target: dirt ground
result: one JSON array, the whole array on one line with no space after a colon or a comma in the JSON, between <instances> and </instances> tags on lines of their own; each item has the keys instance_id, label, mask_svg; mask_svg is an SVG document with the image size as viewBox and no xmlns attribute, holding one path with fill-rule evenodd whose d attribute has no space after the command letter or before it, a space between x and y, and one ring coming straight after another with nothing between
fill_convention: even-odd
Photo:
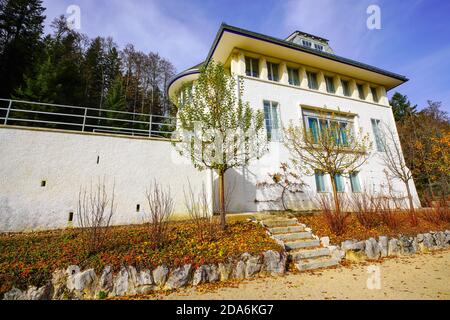
<instances>
[{"instance_id":1,"label":"dirt ground","mask_svg":"<svg viewBox=\"0 0 450 320\"><path fill-rule=\"evenodd\" d=\"M204 288L189 288L167 295L158 295L150 298L155 299L201 299L214 300L229 299L233 300L260 299L350 299L431 299L450 300L450 250L404 257L384 259L380 262L371 263L367 262L348 265L337 268L318 271L286 275L281 277L265 278L243 282L234 287L224 287L211 291Z\"/></svg>"}]
</instances>

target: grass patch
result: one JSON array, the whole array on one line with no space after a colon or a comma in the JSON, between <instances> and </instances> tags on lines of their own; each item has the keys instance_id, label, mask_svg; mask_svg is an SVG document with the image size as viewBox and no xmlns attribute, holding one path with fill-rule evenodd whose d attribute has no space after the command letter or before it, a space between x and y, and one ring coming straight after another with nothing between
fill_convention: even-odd
<instances>
[{"instance_id":1,"label":"grass patch","mask_svg":"<svg viewBox=\"0 0 450 320\"><path fill-rule=\"evenodd\" d=\"M45 232L9 234L0 235L0 296L14 286L23 289L30 285L41 286L51 278L51 273L58 269L65 269L70 265L78 265L83 270L93 267L98 274L105 266L110 265L114 271L118 271L122 265L132 265L139 269L147 268L152 269L164 263L171 268L177 267L189 263L195 267L202 264L217 263L224 261L230 258L237 258L243 253L257 254L267 250L281 251L281 247L266 235L264 228L257 224L245 222L233 222L229 223L226 231L218 231L217 235L213 241L199 241L194 225L189 222L170 222L167 243L162 247L155 248L148 240L148 225L112 227L104 249L96 254L90 255L85 252L86 242L79 230L61 230Z\"/></svg>"}]
</instances>

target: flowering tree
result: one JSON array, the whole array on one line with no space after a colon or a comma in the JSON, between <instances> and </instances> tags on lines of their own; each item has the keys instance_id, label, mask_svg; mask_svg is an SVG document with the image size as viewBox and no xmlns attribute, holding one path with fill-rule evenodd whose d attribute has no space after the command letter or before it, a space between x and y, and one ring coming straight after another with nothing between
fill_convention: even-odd
<instances>
[{"instance_id":1,"label":"flowering tree","mask_svg":"<svg viewBox=\"0 0 450 320\"><path fill-rule=\"evenodd\" d=\"M365 163L368 158L368 151L371 147L368 135L363 135L361 131L355 136L354 130L347 125L345 127L336 121L334 113L330 111L319 114L322 123L326 124L308 130L301 126L295 126L291 123L285 130L285 144L292 156L292 161L299 169L308 175L312 175L317 172L330 175L331 179L332 189L336 213L340 214L341 209L336 182L336 177L340 175L343 176L356 172Z\"/></svg>"},{"instance_id":2,"label":"flowering tree","mask_svg":"<svg viewBox=\"0 0 450 320\"><path fill-rule=\"evenodd\" d=\"M178 126L174 134L174 140L173 144L178 152L183 156L188 157L198 170L211 169L217 172L219 179L219 207L221 218L221 226L224 230L226 225L225 214L225 184L224 177L226 171L232 168L245 166L249 164L250 160L261 157L267 150L267 139L264 127L264 114L260 111L254 112L248 103L243 103L241 99L243 88L242 81L237 91L236 80L229 75L222 64L211 61L206 65L202 67L198 79L193 83L183 86L179 91L174 102L178 110Z\"/></svg>"}]
</instances>

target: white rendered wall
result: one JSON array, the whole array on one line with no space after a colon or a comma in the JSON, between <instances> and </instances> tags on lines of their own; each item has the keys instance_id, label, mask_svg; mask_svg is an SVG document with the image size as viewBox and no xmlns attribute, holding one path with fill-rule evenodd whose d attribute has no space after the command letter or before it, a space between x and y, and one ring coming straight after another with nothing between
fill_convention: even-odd
<instances>
[{"instance_id":1,"label":"white rendered wall","mask_svg":"<svg viewBox=\"0 0 450 320\"><path fill-rule=\"evenodd\" d=\"M299 125L302 120L302 114L301 105L305 105L333 110L338 110L357 114L355 121L356 132L360 126L364 134L368 133L370 138L373 142L373 149L368 160L362 168L359 175L361 187L370 190L380 191L380 185L386 186L385 168L376 149L371 122L372 118L380 120L387 125L395 128L395 123L391 107L385 105L375 104L311 90L306 90L291 86L245 77L243 101L248 101L253 109L263 110L263 100L278 101L282 125L287 126L291 120L295 125ZM270 142L270 152L258 161L252 162L248 169L231 171L227 182L235 184L230 210L238 212L245 211L257 211L282 208L280 203L268 202L264 200L276 199L280 192L256 188L256 184L265 180L268 181L268 173L278 172L280 162L287 162L291 157L289 153L284 147L282 142ZM291 196L291 207L299 209L309 209L314 207L312 200L316 196L315 176L304 176L303 179L309 186L305 193ZM394 180L393 186L396 193L406 195L406 187L400 180ZM411 181L411 188L416 206L420 206L415 186ZM345 178L345 191L351 193L350 180ZM326 180L331 191L331 184L329 176Z\"/></svg>"},{"instance_id":2,"label":"white rendered wall","mask_svg":"<svg viewBox=\"0 0 450 320\"><path fill-rule=\"evenodd\" d=\"M108 136L0 127L0 231L14 231L51 229L68 227L69 212L73 212L76 218L78 195L81 186L89 186L91 182L95 183L104 176L109 190L115 180L115 201L117 206L113 224L124 224L141 223L148 211L145 192L155 178L162 186L169 186L174 199L176 216L186 215L183 192L187 185L187 178L198 193L203 182L211 191L211 180L209 172L198 172L190 163L179 157L170 142L146 139L134 139L123 137ZM46 187L41 187L41 180L46 180ZM137 203L141 208L140 212L136 212Z\"/></svg>"}]
</instances>

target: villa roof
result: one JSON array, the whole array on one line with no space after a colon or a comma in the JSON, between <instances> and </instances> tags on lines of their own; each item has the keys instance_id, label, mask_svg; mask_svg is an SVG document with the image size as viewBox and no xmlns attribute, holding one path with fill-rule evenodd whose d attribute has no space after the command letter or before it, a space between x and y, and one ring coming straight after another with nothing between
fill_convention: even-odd
<instances>
[{"instance_id":1,"label":"villa roof","mask_svg":"<svg viewBox=\"0 0 450 320\"><path fill-rule=\"evenodd\" d=\"M324 65L332 65L338 69L342 70L343 65L346 65L348 70L352 69L353 73L360 72L367 78L371 75L377 77L378 82L386 86L386 89L389 90L409 80L402 75L360 62L326 52L320 51L297 44L289 41L266 35L222 23L217 34L205 61L189 69L182 72L174 77L169 83L168 89L177 80L187 75L191 75L199 72L200 66L209 61L215 56L217 49L221 42L226 42L223 39L225 34L234 35L248 39L265 42L267 45L279 47L278 52L284 49L297 52L306 60L307 57L316 57L316 61ZM227 45L231 47L234 44L228 39ZM234 41L239 44L243 44L245 40ZM217 59L219 61L225 59ZM329 41L323 38L324 41Z\"/></svg>"}]
</instances>

